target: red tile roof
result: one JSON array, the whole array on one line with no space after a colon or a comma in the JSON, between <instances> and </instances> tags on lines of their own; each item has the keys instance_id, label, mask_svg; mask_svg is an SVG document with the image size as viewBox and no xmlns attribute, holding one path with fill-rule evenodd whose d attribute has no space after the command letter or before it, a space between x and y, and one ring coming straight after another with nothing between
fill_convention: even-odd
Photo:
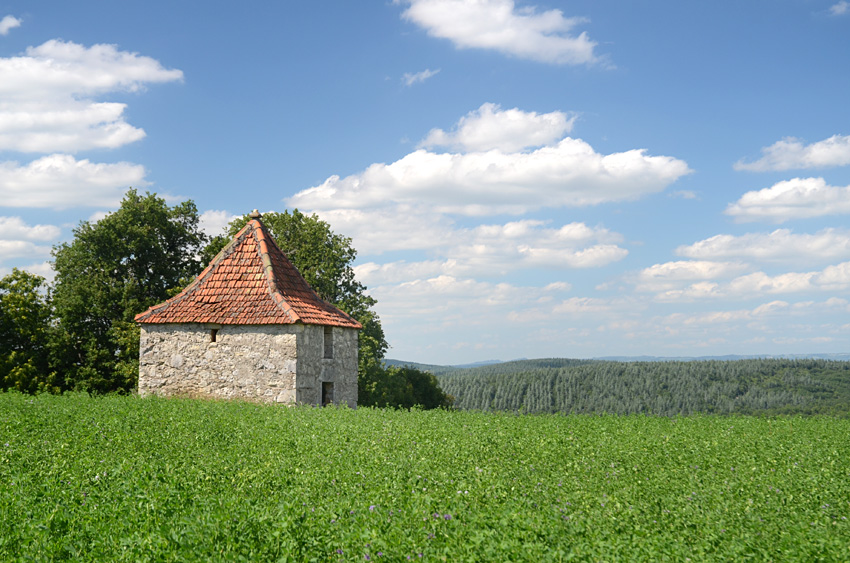
<instances>
[{"instance_id":1,"label":"red tile roof","mask_svg":"<svg viewBox=\"0 0 850 563\"><path fill-rule=\"evenodd\" d=\"M237 325L276 324L293 324L297 323L362 328L360 324L347 314L319 298L306 281L278 247L263 224L257 219L252 219L212 261L202 273L178 295L137 315L134 320L139 323L205 323Z\"/></svg>"}]
</instances>

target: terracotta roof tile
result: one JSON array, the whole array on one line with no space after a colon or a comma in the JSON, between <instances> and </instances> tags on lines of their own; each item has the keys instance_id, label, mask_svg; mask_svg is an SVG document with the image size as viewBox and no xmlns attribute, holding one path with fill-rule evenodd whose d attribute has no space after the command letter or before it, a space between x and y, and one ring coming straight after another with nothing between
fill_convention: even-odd
<instances>
[{"instance_id":1,"label":"terracotta roof tile","mask_svg":"<svg viewBox=\"0 0 850 563\"><path fill-rule=\"evenodd\" d=\"M278 247L262 223L257 219L252 219L212 261L202 273L178 295L135 316L135 322L156 324L193 322L223 324L291 324L298 323L360 328L360 324L347 314L319 298L306 281Z\"/></svg>"}]
</instances>

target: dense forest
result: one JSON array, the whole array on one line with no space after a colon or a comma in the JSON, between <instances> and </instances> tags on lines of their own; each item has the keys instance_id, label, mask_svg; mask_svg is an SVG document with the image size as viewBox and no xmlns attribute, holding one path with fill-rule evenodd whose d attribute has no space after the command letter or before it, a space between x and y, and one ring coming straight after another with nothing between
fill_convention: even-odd
<instances>
[{"instance_id":1,"label":"dense forest","mask_svg":"<svg viewBox=\"0 0 850 563\"><path fill-rule=\"evenodd\" d=\"M603 413L621 414L640 413L669 416L699 413L728 414L828 414L850 417L850 362L809 359L753 359L730 361L619 362L591 360L543 359L501 363L468 369L441 370L436 373L442 389L455 398L455 407L464 410L505 411L528 413Z\"/></svg>"}]
</instances>

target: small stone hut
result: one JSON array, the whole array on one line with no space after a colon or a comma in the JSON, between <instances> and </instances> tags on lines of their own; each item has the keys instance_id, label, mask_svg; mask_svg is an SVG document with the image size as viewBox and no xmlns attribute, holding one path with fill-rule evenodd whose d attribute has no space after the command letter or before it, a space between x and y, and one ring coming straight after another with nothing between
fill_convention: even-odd
<instances>
[{"instance_id":1,"label":"small stone hut","mask_svg":"<svg viewBox=\"0 0 850 563\"><path fill-rule=\"evenodd\" d=\"M192 283L176 296L134 317L141 329L140 346L139 394L146 394L245 399L290 404L296 403L317 405L344 404L353 407L357 404L358 330L362 327L356 320L319 297L275 243L255 209L249 222Z\"/></svg>"}]
</instances>

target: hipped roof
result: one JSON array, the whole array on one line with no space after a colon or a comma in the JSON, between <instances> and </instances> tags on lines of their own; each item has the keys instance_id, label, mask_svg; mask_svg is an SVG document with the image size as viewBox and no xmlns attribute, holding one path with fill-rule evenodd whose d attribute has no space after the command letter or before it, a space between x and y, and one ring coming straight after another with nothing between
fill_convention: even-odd
<instances>
[{"instance_id":1,"label":"hipped roof","mask_svg":"<svg viewBox=\"0 0 850 563\"><path fill-rule=\"evenodd\" d=\"M264 225L256 218L251 220L213 260L201 274L178 295L135 316L135 322L156 324L171 323L205 323L227 325L291 324L299 323L357 328L361 328L361 324L339 309L319 298L299 272L278 247Z\"/></svg>"}]
</instances>

